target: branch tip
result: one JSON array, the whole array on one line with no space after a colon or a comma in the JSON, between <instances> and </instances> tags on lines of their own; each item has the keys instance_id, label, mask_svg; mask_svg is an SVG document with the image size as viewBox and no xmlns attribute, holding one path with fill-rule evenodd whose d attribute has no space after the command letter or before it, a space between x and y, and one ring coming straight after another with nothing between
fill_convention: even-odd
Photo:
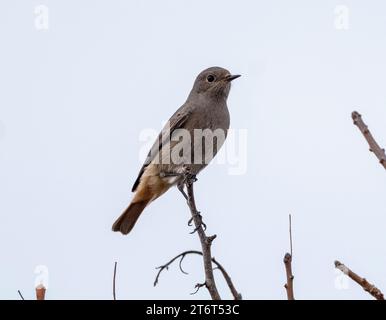
<instances>
[{"instance_id":1,"label":"branch tip","mask_svg":"<svg viewBox=\"0 0 386 320\"><path fill-rule=\"evenodd\" d=\"M370 283L364 278L361 277L357 274L351 270L342 263L338 261L334 262L336 268L341 271L362 287L365 291L372 295L372 296L378 300L384 300L384 296L382 292L377 287Z\"/></svg>"},{"instance_id":2,"label":"branch tip","mask_svg":"<svg viewBox=\"0 0 386 320\"><path fill-rule=\"evenodd\" d=\"M367 142L369 146L369 150L374 153L377 158L378 159L380 164L386 169L386 157L385 150L379 146L379 145L362 119L361 115L357 112L355 110L352 114L352 117L354 121L354 125L356 125L364 137Z\"/></svg>"}]
</instances>

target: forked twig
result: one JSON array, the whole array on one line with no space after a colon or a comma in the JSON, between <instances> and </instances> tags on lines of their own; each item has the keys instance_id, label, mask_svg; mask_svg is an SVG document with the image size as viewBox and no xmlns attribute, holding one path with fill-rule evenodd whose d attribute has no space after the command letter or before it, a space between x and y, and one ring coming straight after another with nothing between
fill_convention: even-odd
<instances>
[{"instance_id":1,"label":"forked twig","mask_svg":"<svg viewBox=\"0 0 386 320\"><path fill-rule=\"evenodd\" d=\"M159 270L157 274L154 282L154 286L158 285L160 274L161 276L162 271L167 270L168 270L169 266L178 259L180 258L179 265L179 267L182 273L187 274L182 267L182 262L187 255L194 254L202 256L202 252L194 250L190 250L182 253L173 258L165 264L157 268ZM235 300L241 300L242 298L241 294L237 291L231 279L231 278L223 266L214 258L212 258L212 262L216 265L216 267L222 274ZM199 289L203 286L201 286L198 289ZM196 287L197 288L197 284Z\"/></svg>"}]
</instances>

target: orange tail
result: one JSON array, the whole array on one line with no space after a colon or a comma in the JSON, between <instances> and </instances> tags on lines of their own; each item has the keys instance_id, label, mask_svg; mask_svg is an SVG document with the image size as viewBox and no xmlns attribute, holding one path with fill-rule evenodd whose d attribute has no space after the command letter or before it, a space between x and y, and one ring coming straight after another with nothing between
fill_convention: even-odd
<instances>
[{"instance_id":1,"label":"orange tail","mask_svg":"<svg viewBox=\"0 0 386 320\"><path fill-rule=\"evenodd\" d=\"M133 203L133 201L129 206L121 215L112 226L112 230L116 232L120 232L125 235L129 233L132 229L137 221L139 217L149 202L149 200L144 200L142 201L137 202Z\"/></svg>"}]
</instances>

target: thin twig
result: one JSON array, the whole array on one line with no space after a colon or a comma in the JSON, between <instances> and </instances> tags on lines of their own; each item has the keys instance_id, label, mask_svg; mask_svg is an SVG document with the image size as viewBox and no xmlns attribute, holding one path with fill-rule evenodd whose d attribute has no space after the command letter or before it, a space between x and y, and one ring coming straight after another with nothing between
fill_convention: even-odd
<instances>
[{"instance_id":1,"label":"thin twig","mask_svg":"<svg viewBox=\"0 0 386 320\"><path fill-rule=\"evenodd\" d=\"M290 213L289 218L289 231L290 249L290 253L286 253L284 257L283 261L285 265L287 282L284 286L286 290L287 294L287 299L290 300L295 300L294 295L293 284L294 276L292 272L292 259L293 255L292 236L292 218Z\"/></svg>"},{"instance_id":2,"label":"thin twig","mask_svg":"<svg viewBox=\"0 0 386 320\"><path fill-rule=\"evenodd\" d=\"M207 288L211 296L212 300L221 300L215 281L213 273L212 261L211 250L211 245L213 241L216 237L216 235L211 236L207 237L203 228L202 219L196 207L194 195L193 185L196 177L190 177L187 175L185 180L187 189L188 201L188 205L190 209L196 230L198 234L201 243L203 260L204 261L205 279L206 288Z\"/></svg>"},{"instance_id":3,"label":"thin twig","mask_svg":"<svg viewBox=\"0 0 386 320\"><path fill-rule=\"evenodd\" d=\"M378 300L384 300L384 296L382 292L376 287L372 284L367 281L366 279L361 277L347 267L339 261L335 261L335 267L341 271L349 277L358 284L367 292Z\"/></svg>"},{"instance_id":4,"label":"thin twig","mask_svg":"<svg viewBox=\"0 0 386 320\"><path fill-rule=\"evenodd\" d=\"M116 278L117 266L117 262L115 262L114 266L113 281L113 300L116 300Z\"/></svg>"},{"instance_id":5,"label":"thin twig","mask_svg":"<svg viewBox=\"0 0 386 320\"><path fill-rule=\"evenodd\" d=\"M163 271L168 269L171 264L175 261L180 258L179 266L181 271L185 274L189 274L183 270L182 266L182 262L187 255L194 254L198 255L203 256L202 252L194 250L190 250L182 253L178 255L165 264L157 268L159 270L157 274L156 278L154 282L154 286L158 285L160 275ZM231 279L231 278L223 266L214 258L212 258L212 262L215 264L217 269L219 269L223 276L235 300L241 300L242 298L241 294L237 291Z\"/></svg>"},{"instance_id":6,"label":"thin twig","mask_svg":"<svg viewBox=\"0 0 386 320\"><path fill-rule=\"evenodd\" d=\"M367 125L363 122L362 117L358 112L354 111L353 113L352 111L352 118L354 123L359 129L363 135L367 142L370 148L370 151L373 152L378 159L382 165L386 170L386 158L385 149L382 149L376 141L373 136L369 130Z\"/></svg>"},{"instance_id":7,"label":"thin twig","mask_svg":"<svg viewBox=\"0 0 386 320\"><path fill-rule=\"evenodd\" d=\"M226 281L229 288L234 298L234 300L242 300L242 295L236 289L229 275L220 263L214 258L212 258L213 263L214 263L221 272Z\"/></svg>"},{"instance_id":8,"label":"thin twig","mask_svg":"<svg viewBox=\"0 0 386 320\"><path fill-rule=\"evenodd\" d=\"M206 287L206 283L197 283L195 286L196 291L191 293L191 295L193 295L197 294L199 290L203 287Z\"/></svg>"},{"instance_id":9,"label":"thin twig","mask_svg":"<svg viewBox=\"0 0 386 320\"><path fill-rule=\"evenodd\" d=\"M41 284L36 287L36 299L39 300L45 300L45 297L46 289L43 284Z\"/></svg>"},{"instance_id":10,"label":"thin twig","mask_svg":"<svg viewBox=\"0 0 386 320\"><path fill-rule=\"evenodd\" d=\"M290 213L289 215L289 231L290 247L290 252L292 258L293 256L293 249L292 234L292 217Z\"/></svg>"},{"instance_id":11,"label":"thin twig","mask_svg":"<svg viewBox=\"0 0 386 320\"><path fill-rule=\"evenodd\" d=\"M18 293L22 300L25 300L20 290L18 290Z\"/></svg>"},{"instance_id":12,"label":"thin twig","mask_svg":"<svg viewBox=\"0 0 386 320\"><path fill-rule=\"evenodd\" d=\"M155 268L159 270L156 276L155 280L153 284L155 286L158 284L160 275L161 275L162 271L167 270L172 263L179 258L181 258L180 262L186 255L191 253L195 253L195 251L187 251L178 255L172 259L164 265ZM181 266L180 269L182 270ZM184 272L185 274L187 273L185 272Z\"/></svg>"}]
</instances>

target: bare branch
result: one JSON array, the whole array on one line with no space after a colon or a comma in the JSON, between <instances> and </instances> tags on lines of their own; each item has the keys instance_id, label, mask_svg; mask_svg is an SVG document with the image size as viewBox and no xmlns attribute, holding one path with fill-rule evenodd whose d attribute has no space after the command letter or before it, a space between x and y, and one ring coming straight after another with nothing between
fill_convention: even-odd
<instances>
[{"instance_id":1,"label":"bare branch","mask_svg":"<svg viewBox=\"0 0 386 320\"><path fill-rule=\"evenodd\" d=\"M341 271L349 277L358 284L367 292L377 299L378 300L384 300L384 296L382 292L376 287L370 283L364 278L361 277L347 267L339 261L335 261L335 267Z\"/></svg>"},{"instance_id":2,"label":"bare branch","mask_svg":"<svg viewBox=\"0 0 386 320\"><path fill-rule=\"evenodd\" d=\"M293 284L294 276L292 272L292 259L293 255L292 234L292 217L290 213L289 218L289 231L290 249L290 253L286 253L284 257L283 261L285 265L287 282L284 286L286 290L288 300L295 300L294 295Z\"/></svg>"},{"instance_id":3,"label":"bare branch","mask_svg":"<svg viewBox=\"0 0 386 320\"><path fill-rule=\"evenodd\" d=\"M113 300L116 300L116 277L117 267L117 263L116 261L114 265L113 280Z\"/></svg>"},{"instance_id":4,"label":"bare branch","mask_svg":"<svg viewBox=\"0 0 386 320\"><path fill-rule=\"evenodd\" d=\"M184 271L184 269L182 267L182 263L186 255L183 255L180 260L179 262L179 266L180 270L183 274L188 275L188 273Z\"/></svg>"},{"instance_id":5,"label":"bare branch","mask_svg":"<svg viewBox=\"0 0 386 320\"><path fill-rule=\"evenodd\" d=\"M205 283L208 290L211 296L212 300L221 300L215 281L213 273L212 261L211 250L211 245L216 236L207 237L204 230L202 222L202 218L198 211L196 207L194 195L193 185L196 179L194 177L187 174L185 179L186 183L188 199L187 201L190 209L195 227L195 231L197 231L201 243L205 274Z\"/></svg>"},{"instance_id":6,"label":"bare branch","mask_svg":"<svg viewBox=\"0 0 386 320\"><path fill-rule=\"evenodd\" d=\"M44 285L41 284L36 287L36 299L39 300L45 300L46 287L45 289Z\"/></svg>"},{"instance_id":7,"label":"bare branch","mask_svg":"<svg viewBox=\"0 0 386 320\"><path fill-rule=\"evenodd\" d=\"M153 284L155 286L158 284L160 275L165 269L168 270L169 266L175 261L180 258L181 258L180 263L180 269L183 273L188 274L182 269L181 265L182 261L187 254L196 253L199 251L186 251L178 255L172 259L164 265L155 268L159 270L156 276L155 280ZM200 252L199 252L200 254L202 253Z\"/></svg>"},{"instance_id":8,"label":"bare branch","mask_svg":"<svg viewBox=\"0 0 386 320\"><path fill-rule=\"evenodd\" d=\"M385 169L386 169L386 158L385 149L382 149L376 141L373 136L369 130L367 125L363 122L362 117L358 112L354 111L352 114L352 118L354 123L359 129L363 135L367 142L370 148L370 151L373 152Z\"/></svg>"},{"instance_id":9,"label":"bare branch","mask_svg":"<svg viewBox=\"0 0 386 320\"><path fill-rule=\"evenodd\" d=\"M167 270L170 265L175 261L180 258L180 260L179 264L181 272L185 274L188 274L182 268L181 264L184 259L187 255L194 254L202 256L202 252L194 250L190 250L182 253L178 255L172 259L164 265L157 268L159 270L157 274L156 278L154 282L155 287L158 283L160 275L165 269ZM226 271L224 267L214 258L212 258L212 262L216 265L216 268L220 270L220 271L224 277L229 288L235 300L241 300L242 298L241 294L237 291L229 275Z\"/></svg>"},{"instance_id":10,"label":"bare branch","mask_svg":"<svg viewBox=\"0 0 386 320\"><path fill-rule=\"evenodd\" d=\"M288 300L295 300L294 295L293 287L293 283L294 277L292 273L292 258L291 254L287 253L286 253L284 257L283 261L285 265L287 279L287 283L284 286L287 292L287 296Z\"/></svg>"},{"instance_id":11,"label":"bare branch","mask_svg":"<svg viewBox=\"0 0 386 320\"><path fill-rule=\"evenodd\" d=\"M18 290L18 293L21 299L24 300L25 300L20 290Z\"/></svg>"}]
</instances>

